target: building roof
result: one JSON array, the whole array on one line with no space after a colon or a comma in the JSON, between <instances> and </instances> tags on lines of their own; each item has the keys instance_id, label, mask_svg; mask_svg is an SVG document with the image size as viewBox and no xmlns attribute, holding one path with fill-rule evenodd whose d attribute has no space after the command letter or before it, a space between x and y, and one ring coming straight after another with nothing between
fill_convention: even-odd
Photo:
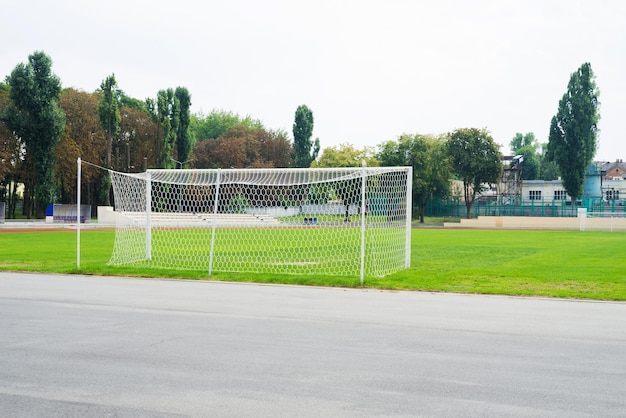
<instances>
[{"instance_id":1,"label":"building roof","mask_svg":"<svg viewBox=\"0 0 626 418\"><path fill-rule=\"evenodd\" d=\"M626 176L626 163L624 163L622 159L618 159L614 162L598 162L601 170L605 173L609 173L614 171L621 176ZM608 174L612 177L616 176L613 174Z\"/></svg>"}]
</instances>

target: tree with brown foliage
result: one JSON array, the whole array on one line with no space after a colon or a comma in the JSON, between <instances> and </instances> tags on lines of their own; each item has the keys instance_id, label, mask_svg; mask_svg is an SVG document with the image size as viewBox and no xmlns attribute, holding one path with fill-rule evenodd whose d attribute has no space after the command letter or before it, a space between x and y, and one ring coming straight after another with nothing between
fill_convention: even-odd
<instances>
[{"instance_id":1,"label":"tree with brown foliage","mask_svg":"<svg viewBox=\"0 0 626 418\"><path fill-rule=\"evenodd\" d=\"M116 148L116 155L121 156L119 164L126 169L122 171L138 172L150 167L156 167L157 163L157 159L155 133L158 128L157 122L146 112L140 109L123 106L120 110L121 117L120 130L120 140L115 144Z\"/></svg>"},{"instance_id":2,"label":"tree with brown foliage","mask_svg":"<svg viewBox=\"0 0 626 418\"><path fill-rule=\"evenodd\" d=\"M55 177L61 188L61 201L65 203L76 203L76 162L78 157L85 161L98 165L107 148L107 142L98 117L98 108L100 100L98 93L88 93L69 88L62 92L59 103L66 115L66 126L56 150ZM86 202L93 205L97 204L98 187L106 173L102 170L90 165L85 165L82 169L81 182L85 190L81 191Z\"/></svg>"},{"instance_id":3,"label":"tree with brown foliage","mask_svg":"<svg viewBox=\"0 0 626 418\"><path fill-rule=\"evenodd\" d=\"M283 132L267 131L261 128L253 128L240 125L233 127L220 137L198 142L193 154L194 168L237 168L288 167L291 162L291 145L287 137Z\"/></svg>"}]
</instances>

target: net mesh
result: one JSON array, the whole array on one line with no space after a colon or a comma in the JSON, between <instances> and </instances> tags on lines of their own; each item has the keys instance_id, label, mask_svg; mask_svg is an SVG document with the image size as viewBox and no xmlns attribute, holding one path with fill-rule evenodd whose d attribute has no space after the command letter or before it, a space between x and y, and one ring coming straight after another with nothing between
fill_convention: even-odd
<instances>
[{"instance_id":1,"label":"net mesh","mask_svg":"<svg viewBox=\"0 0 626 418\"><path fill-rule=\"evenodd\" d=\"M405 268L407 261L407 235L410 231L407 195L411 174L411 167L374 167L346 169L150 170L144 173L134 174L111 172L115 204L116 229L114 250L109 265L133 264L168 269L186 269L231 272L259 272L285 274L306 274L380 277Z\"/></svg>"}]
</instances>

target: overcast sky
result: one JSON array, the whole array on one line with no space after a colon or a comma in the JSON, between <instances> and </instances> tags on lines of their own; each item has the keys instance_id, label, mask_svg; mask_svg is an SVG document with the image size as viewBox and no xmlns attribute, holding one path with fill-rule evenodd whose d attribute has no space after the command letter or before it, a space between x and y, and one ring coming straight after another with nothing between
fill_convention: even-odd
<instances>
[{"instance_id":1,"label":"overcast sky","mask_svg":"<svg viewBox=\"0 0 626 418\"><path fill-rule=\"evenodd\" d=\"M0 7L0 77L5 78L19 62L26 62L30 53L41 49L53 59L53 70L65 86L92 92L113 72L121 89L134 98L155 97L159 89L187 86L192 96L192 111L208 113L217 108L261 120L267 128L291 131L297 105L305 104L314 112L314 137L319 137L322 148L347 142L359 148L398 138L402 133L439 134L466 127L487 128L506 155L515 132L533 132L540 142L547 142L551 117L556 113L559 100L566 91L570 75L585 62L590 62L600 91L601 113L598 160L626 159L626 136L621 124L626 117L626 2L622 0L519 0L405 0L370 1L366 0L210 0L206 1L118 0L26 0L6 2Z\"/></svg>"}]
</instances>

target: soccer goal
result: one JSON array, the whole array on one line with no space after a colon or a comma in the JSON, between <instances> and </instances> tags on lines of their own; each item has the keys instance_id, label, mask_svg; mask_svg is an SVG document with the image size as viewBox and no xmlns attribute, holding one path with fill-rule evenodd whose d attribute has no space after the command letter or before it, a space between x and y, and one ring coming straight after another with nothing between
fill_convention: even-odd
<instances>
[{"instance_id":1,"label":"soccer goal","mask_svg":"<svg viewBox=\"0 0 626 418\"><path fill-rule=\"evenodd\" d=\"M411 197L412 167L359 167L355 168L294 169L151 170L136 174L111 172L115 206L116 228L114 249L109 264L152 266L156 268L206 270L210 276L213 272L252 272L354 276L380 277L410 266Z\"/></svg>"}]
</instances>

